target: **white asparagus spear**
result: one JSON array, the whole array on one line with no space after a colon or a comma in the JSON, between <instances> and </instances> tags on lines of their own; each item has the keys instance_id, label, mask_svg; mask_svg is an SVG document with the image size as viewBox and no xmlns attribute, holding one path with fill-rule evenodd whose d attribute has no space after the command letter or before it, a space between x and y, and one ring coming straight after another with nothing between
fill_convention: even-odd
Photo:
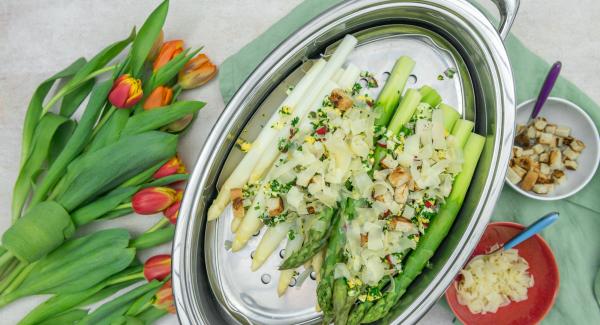
<instances>
[{"instance_id":1,"label":"white asparagus spear","mask_svg":"<svg viewBox=\"0 0 600 325\"><path fill-rule=\"evenodd\" d=\"M287 236L289 231L292 226L290 222L282 222L272 227L269 227L262 237L254 253L254 258L253 256L251 270L254 271L261 267L268 258L277 248L283 240Z\"/></svg>"},{"instance_id":2,"label":"white asparagus spear","mask_svg":"<svg viewBox=\"0 0 600 325\"><path fill-rule=\"evenodd\" d=\"M343 75L345 70L342 68L338 70L334 73L334 74L331 79L332 81L337 83L342 75Z\"/></svg>"},{"instance_id":3,"label":"white asparagus spear","mask_svg":"<svg viewBox=\"0 0 600 325\"><path fill-rule=\"evenodd\" d=\"M249 239L264 225L260 217L261 213L264 211L265 203L265 184L271 180L270 174L272 174L275 170L272 164L266 168L270 168L269 173L262 181L255 199L243 219L241 224L238 229L232 244L232 251L237 251L244 247ZM321 106L323 98L329 94L333 89L338 88L338 85L330 81L328 81L325 87L321 91L311 106L311 110L316 110ZM275 160L278 156L284 157L286 154L281 154L276 148L275 153L275 157L267 159ZM308 119L304 119L305 129L310 127L310 123ZM255 209L256 205L260 208Z\"/></svg>"},{"instance_id":4,"label":"white asparagus spear","mask_svg":"<svg viewBox=\"0 0 600 325\"><path fill-rule=\"evenodd\" d=\"M225 182L221 188L216 198L213 202L208 211L208 221L216 219L220 216L231 199L230 192L232 188L242 187L249 179L251 170L258 161L266 147L271 144L271 139L277 135L279 130L265 126L261 131L251 148ZM272 125L276 123L281 119L288 121L291 119L290 114L280 114L280 108L285 107L290 107L292 111L305 96L307 91L313 86L315 81L326 65L326 61L322 59L316 61L306 74L294 88L292 92L283 102L274 114L270 118L267 125Z\"/></svg>"},{"instance_id":5,"label":"white asparagus spear","mask_svg":"<svg viewBox=\"0 0 600 325\"><path fill-rule=\"evenodd\" d=\"M333 75L342 65L357 43L357 39L350 35L346 36L333 54L317 80L315 80L315 89L319 89L315 93L310 96L306 96L306 100L300 102L294 112L295 116L299 116L301 122L315 99L321 97L318 91L324 88L327 83L330 82ZM261 178L266 170L271 166L278 155L277 142L281 137L287 137L289 131L286 127L278 136L273 138L270 144L264 152L261 159L252 171L249 182L253 182Z\"/></svg>"},{"instance_id":6,"label":"white asparagus spear","mask_svg":"<svg viewBox=\"0 0 600 325\"><path fill-rule=\"evenodd\" d=\"M295 236L292 240L288 239L285 250L284 255L284 259L287 258L294 252L301 248L304 238L302 231L299 231L299 227L297 225L294 229ZM294 269L288 269L280 272L280 278L279 278L277 291L279 296L282 296L286 291L289 286L290 282L294 275L295 271Z\"/></svg>"},{"instance_id":7,"label":"white asparagus spear","mask_svg":"<svg viewBox=\"0 0 600 325\"><path fill-rule=\"evenodd\" d=\"M356 81L357 81L360 75L361 71L356 65L352 64L348 64L348 65L344 71L344 73L342 74L337 82L342 89L351 89Z\"/></svg>"}]
</instances>

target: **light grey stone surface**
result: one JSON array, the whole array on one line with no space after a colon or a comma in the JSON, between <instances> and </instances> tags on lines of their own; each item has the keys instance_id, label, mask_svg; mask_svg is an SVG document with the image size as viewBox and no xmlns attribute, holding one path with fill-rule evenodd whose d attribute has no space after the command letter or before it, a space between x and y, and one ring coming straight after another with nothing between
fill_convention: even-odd
<instances>
[{"instance_id":1,"label":"light grey stone surface","mask_svg":"<svg viewBox=\"0 0 600 325\"><path fill-rule=\"evenodd\" d=\"M80 56L90 57L107 44L127 35L133 25L139 24L159 1L108 0L98 1L87 0L83 1L58 0L52 1L16 0L2 0L0 6L0 160L0 233L10 225L9 218L11 191L17 172L22 123L30 96L39 83ZM572 80L595 100L600 103L600 20L596 19L600 12L600 2L593 0L552 1L542 0L522 0L521 9L513 30L525 44L548 61L561 60L563 64L563 75ZM207 1L173 0L165 29L167 39L184 39L189 46L205 45L205 52L218 64L241 48L294 8L301 0L215 0ZM192 130L182 140L180 150L184 160L190 164L194 161L210 129L224 107L217 83L213 81L203 88L186 93L184 97L205 100L208 104L201 112ZM0 324L14 324L29 310L42 301L41 296L20 300L0 310ZM159 217L130 216L102 227L124 225L141 232L155 222ZM449 324L453 316L448 311L436 307L422 320L421 324ZM173 316L162 318L160 324L175 324L178 320ZM146 254L168 251L170 247L166 245Z\"/></svg>"}]
</instances>

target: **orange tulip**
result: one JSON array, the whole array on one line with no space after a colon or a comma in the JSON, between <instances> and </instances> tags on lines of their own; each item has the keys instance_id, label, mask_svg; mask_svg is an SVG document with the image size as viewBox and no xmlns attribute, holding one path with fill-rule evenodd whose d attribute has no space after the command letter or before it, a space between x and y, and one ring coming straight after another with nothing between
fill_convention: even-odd
<instances>
[{"instance_id":1,"label":"orange tulip","mask_svg":"<svg viewBox=\"0 0 600 325\"><path fill-rule=\"evenodd\" d=\"M175 40L171 41L168 41L163 44L153 64L153 71L156 72L160 68L166 64L176 56L183 51L184 42L181 40Z\"/></svg>"},{"instance_id":2,"label":"orange tulip","mask_svg":"<svg viewBox=\"0 0 600 325\"><path fill-rule=\"evenodd\" d=\"M149 282L155 279L161 281L167 277L171 272L171 256L167 254L163 254L161 255L157 255L150 258L144 263L143 272L145 279Z\"/></svg>"},{"instance_id":3,"label":"orange tulip","mask_svg":"<svg viewBox=\"0 0 600 325\"><path fill-rule=\"evenodd\" d=\"M186 63L178 75L178 84L184 89L190 89L198 87L204 84L213 78L217 73L217 68L205 54L199 54Z\"/></svg>"},{"instance_id":4,"label":"orange tulip","mask_svg":"<svg viewBox=\"0 0 600 325\"><path fill-rule=\"evenodd\" d=\"M141 81L132 77L128 74L122 75L114 81L112 88L109 94L108 98L111 104L118 108L129 108L135 105L142 98L143 92Z\"/></svg>"},{"instance_id":5,"label":"orange tulip","mask_svg":"<svg viewBox=\"0 0 600 325\"><path fill-rule=\"evenodd\" d=\"M174 303L174 299L172 289L172 283L170 278L155 294L154 299L153 305L155 308L167 311L170 313L175 313L176 311Z\"/></svg>"},{"instance_id":6,"label":"orange tulip","mask_svg":"<svg viewBox=\"0 0 600 325\"><path fill-rule=\"evenodd\" d=\"M164 40L164 33L162 29L159 34L155 40L150 51L149 52L147 60L150 62L155 60L159 52Z\"/></svg>"},{"instance_id":7,"label":"orange tulip","mask_svg":"<svg viewBox=\"0 0 600 325\"><path fill-rule=\"evenodd\" d=\"M176 200L173 204L163 211L164 216L168 219L171 224L176 224L183 194L183 190L177 190Z\"/></svg>"},{"instance_id":8,"label":"orange tulip","mask_svg":"<svg viewBox=\"0 0 600 325\"><path fill-rule=\"evenodd\" d=\"M181 159L176 155L159 168L154 174L152 178L157 179L176 174L185 174L187 171L185 166Z\"/></svg>"},{"instance_id":9,"label":"orange tulip","mask_svg":"<svg viewBox=\"0 0 600 325\"><path fill-rule=\"evenodd\" d=\"M171 88L164 86L156 87L146 99L143 106L144 110L150 110L154 108L165 106L170 104L172 100L173 96L173 91Z\"/></svg>"},{"instance_id":10,"label":"orange tulip","mask_svg":"<svg viewBox=\"0 0 600 325\"><path fill-rule=\"evenodd\" d=\"M135 212L142 215L149 215L161 212L169 207L176 201L177 195L176 191L167 187L150 187L138 191L132 198L132 207Z\"/></svg>"}]
</instances>

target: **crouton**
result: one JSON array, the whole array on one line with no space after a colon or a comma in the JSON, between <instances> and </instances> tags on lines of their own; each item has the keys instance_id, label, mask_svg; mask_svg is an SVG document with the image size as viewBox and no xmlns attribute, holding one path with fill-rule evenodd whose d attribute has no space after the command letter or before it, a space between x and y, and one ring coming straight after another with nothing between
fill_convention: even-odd
<instances>
[{"instance_id":1,"label":"crouton","mask_svg":"<svg viewBox=\"0 0 600 325\"><path fill-rule=\"evenodd\" d=\"M527 173L519 185L523 190L530 191L534 186L535 185L539 175L537 172L532 169L527 172Z\"/></svg>"},{"instance_id":2,"label":"crouton","mask_svg":"<svg viewBox=\"0 0 600 325\"><path fill-rule=\"evenodd\" d=\"M577 152L581 152L586 147L584 143L580 140L576 139L574 139L569 145L572 150Z\"/></svg>"},{"instance_id":3,"label":"crouton","mask_svg":"<svg viewBox=\"0 0 600 325\"><path fill-rule=\"evenodd\" d=\"M513 146L512 152L514 157L518 158L522 156L523 150L521 147L517 146Z\"/></svg>"},{"instance_id":4,"label":"crouton","mask_svg":"<svg viewBox=\"0 0 600 325\"><path fill-rule=\"evenodd\" d=\"M275 198L269 198L267 204L268 209L268 213L270 217L274 217L277 216L282 213L284 209L284 205L283 200L280 196Z\"/></svg>"},{"instance_id":5,"label":"crouton","mask_svg":"<svg viewBox=\"0 0 600 325\"><path fill-rule=\"evenodd\" d=\"M396 188L394 191L394 201L401 204L405 203L407 201L409 192L408 186L409 185L405 184Z\"/></svg>"},{"instance_id":6,"label":"crouton","mask_svg":"<svg viewBox=\"0 0 600 325\"><path fill-rule=\"evenodd\" d=\"M547 124L547 125L544 130L544 132L552 134L554 134L557 127L555 124Z\"/></svg>"},{"instance_id":7,"label":"crouton","mask_svg":"<svg viewBox=\"0 0 600 325\"><path fill-rule=\"evenodd\" d=\"M341 110L341 111L345 111L353 106L353 101L350 96L345 93L342 89L334 89L331 93L329 97L330 100L336 109L337 108Z\"/></svg>"},{"instance_id":8,"label":"crouton","mask_svg":"<svg viewBox=\"0 0 600 325\"><path fill-rule=\"evenodd\" d=\"M566 137L570 136L570 133L571 129L565 126L558 126L556 129L554 134L557 136L562 137Z\"/></svg>"},{"instance_id":9,"label":"crouton","mask_svg":"<svg viewBox=\"0 0 600 325\"><path fill-rule=\"evenodd\" d=\"M241 188L234 188L230 190L232 202L233 212L234 217L237 218L243 218L245 213L244 207L243 204L243 193Z\"/></svg>"},{"instance_id":10,"label":"crouton","mask_svg":"<svg viewBox=\"0 0 600 325\"><path fill-rule=\"evenodd\" d=\"M563 164L562 163L562 155L560 150L556 149L552 149L550 152L549 157L549 164L551 169L562 169Z\"/></svg>"},{"instance_id":11,"label":"crouton","mask_svg":"<svg viewBox=\"0 0 600 325\"><path fill-rule=\"evenodd\" d=\"M537 117L534 122L533 124L536 129L540 131L544 130L545 126L546 128L547 123L546 119L542 117Z\"/></svg>"},{"instance_id":12,"label":"crouton","mask_svg":"<svg viewBox=\"0 0 600 325\"><path fill-rule=\"evenodd\" d=\"M549 161L549 153L545 153L547 152L540 154L539 157L539 162L546 163Z\"/></svg>"},{"instance_id":13,"label":"crouton","mask_svg":"<svg viewBox=\"0 0 600 325\"><path fill-rule=\"evenodd\" d=\"M514 184L518 184L521 180L522 178L512 167L508 169L507 173L507 177L510 182Z\"/></svg>"},{"instance_id":14,"label":"crouton","mask_svg":"<svg viewBox=\"0 0 600 325\"><path fill-rule=\"evenodd\" d=\"M566 179L566 174L561 170L554 170L552 173L552 178L556 184L562 184Z\"/></svg>"},{"instance_id":15,"label":"crouton","mask_svg":"<svg viewBox=\"0 0 600 325\"><path fill-rule=\"evenodd\" d=\"M544 133L546 132L542 133L541 134L538 139L539 144L551 145L555 145L556 143L553 135L549 133Z\"/></svg>"},{"instance_id":16,"label":"crouton","mask_svg":"<svg viewBox=\"0 0 600 325\"><path fill-rule=\"evenodd\" d=\"M538 194L548 194L550 191L551 185L549 184L536 184L535 186L534 184L532 191Z\"/></svg>"},{"instance_id":17,"label":"crouton","mask_svg":"<svg viewBox=\"0 0 600 325\"><path fill-rule=\"evenodd\" d=\"M562 151L563 156L570 160L577 160L578 157L580 153L573 150L569 147L565 147L567 148Z\"/></svg>"},{"instance_id":18,"label":"crouton","mask_svg":"<svg viewBox=\"0 0 600 325\"><path fill-rule=\"evenodd\" d=\"M537 143L539 144L534 145L532 148L533 151L537 154L539 154L545 151L545 147L541 144Z\"/></svg>"},{"instance_id":19,"label":"crouton","mask_svg":"<svg viewBox=\"0 0 600 325\"><path fill-rule=\"evenodd\" d=\"M568 159L567 158L564 162L564 165L566 169L572 170L576 170L578 167L578 163L576 161Z\"/></svg>"},{"instance_id":20,"label":"crouton","mask_svg":"<svg viewBox=\"0 0 600 325\"><path fill-rule=\"evenodd\" d=\"M409 171L406 169L402 167L396 167L388 176L388 180L393 187L396 188L400 186L405 184L411 180L411 176Z\"/></svg>"}]
</instances>

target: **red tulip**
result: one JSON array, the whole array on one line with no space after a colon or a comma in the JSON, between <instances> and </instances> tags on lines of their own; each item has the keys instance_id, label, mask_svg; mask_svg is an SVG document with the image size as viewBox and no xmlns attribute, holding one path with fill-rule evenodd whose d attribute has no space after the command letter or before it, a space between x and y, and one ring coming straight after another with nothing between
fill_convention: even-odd
<instances>
[{"instance_id":1,"label":"red tulip","mask_svg":"<svg viewBox=\"0 0 600 325\"><path fill-rule=\"evenodd\" d=\"M173 91L171 88L164 86L156 87L146 99L143 106L144 110L150 110L154 108L165 106L169 105L171 103L173 96Z\"/></svg>"},{"instance_id":2,"label":"red tulip","mask_svg":"<svg viewBox=\"0 0 600 325\"><path fill-rule=\"evenodd\" d=\"M180 158L176 155L159 168L154 174L152 178L157 179L176 174L185 174L187 171L185 166Z\"/></svg>"},{"instance_id":3,"label":"red tulip","mask_svg":"<svg viewBox=\"0 0 600 325\"><path fill-rule=\"evenodd\" d=\"M166 64L183 51L184 42L181 40L174 40L172 41L168 41L163 44L153 64L153 72L155 72L160 68Z\"/></svg>"},{"instance_id":4,"label":"red tulip","mask_svg":"<svg viewBox=\"0 0 600 325\"><path fill-rule=\"evenodd\" d=\"M171 224L176 224L183 194L183 190L177 190L176 200L173 204L163 211L164 216L168 219Z\"/></svg>"},{"instance_id":5,"label":"red tulip","mask_svg":"<svg viewBox=\"0 0 600 325\"><path fill-rule=\"evenodd\" d=\"M176 312L174 303L174 299L172 289L172 283L170 278L156 293L154 299L153 305L155 308L167 311L170 313L174 313Z\"/></svg>"},{"instance_id":6,"label":"red tulip","mask_svg":"<svg viewBox=\"0 0 600 325\"><path fill-rule=\"evenodd\" d=\"M183 68L179 73L178 78L178 84L184 89L190 89L198 87L204 84L213 78L217 73L217 68L205 54L199 54L186 63Z\"/></svg>"},{"instance_id":7,"label":"red tulip","mask_svg":"<svg viewBox=\"0 0 600 325\"><path fill-rule=\"evenodd\" d=\"M143 273L145 278L149 282L155 279L161 281L167 277L171 272L171 255L165 254L161 255L157 255L150 258L144 263Z\"/></svg>"},{"instance_id":8,"label":"red tulip","mask_svg":"<svg viewBox=\"0 0 600 325\"><path fill-rule=\"evenodd\" d=\"M143 93L141 81L132 77L128 74L122 75L114 81L113 86L109 94L108 98L111 104L118 108L129 108L133 106L141 100Z\"/></svg>"},{"instance_id":9,"label":"red tulip","mask_svg":"<svg viewBox=\"0 0 600 325\"><path fill-rule=\"evenodd\" d=\"M132 207L135 212L142 215L148 215L158 213L166 209L176 201L176 191L167 187L150 187L138 191L132 198Z\"/></svg>"}]
</instances>

